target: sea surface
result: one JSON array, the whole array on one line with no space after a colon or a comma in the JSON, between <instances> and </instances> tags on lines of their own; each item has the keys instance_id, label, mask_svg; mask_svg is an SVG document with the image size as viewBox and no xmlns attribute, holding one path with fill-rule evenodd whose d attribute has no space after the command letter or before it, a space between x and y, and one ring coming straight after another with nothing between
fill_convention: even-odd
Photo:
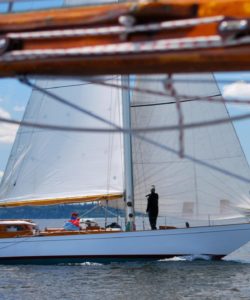
<instances>
[{"instance_id":1,"label":"sea surface","mask_svg":"<svg viewBox=\"0 0 250 300\"><path fill-rule=\"evenodd\" d=\"M249 243L221 261L209 261L205 256L203 260L198 260L194 257L166 259L154 262L113 263L109 264L89 263L70 265L40 266L30 265L0 266L0 300L11 299L15 300L22 299L28 300L32 299L84 299L88 300L97 299L106 299L110 300L127 299L145 300L170 299L250 299L250 243ZM50 220L46 222L51 226L57 226L64 223L64 220ZM36 220L41 227L46 223L42 220Z\"/></svg>"}]
</instances>

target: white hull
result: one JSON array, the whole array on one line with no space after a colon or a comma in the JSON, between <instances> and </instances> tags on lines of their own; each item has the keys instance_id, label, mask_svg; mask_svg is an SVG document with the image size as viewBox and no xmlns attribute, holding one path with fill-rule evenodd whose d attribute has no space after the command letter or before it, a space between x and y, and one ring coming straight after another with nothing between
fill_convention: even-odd
<instances>
[{"instance_id":1,"label":"white hull","mask_svg":"<svg viewBox=\"0 0 250 300\"><path fill-rule=\"evenodd\" d=\"M23 238L5 238L0 240L0 263L45 263L75 262L107 259L113 261L120 259L158 259L176 256L195 255L210 255L215 258L220 258L227 255L242 246L250 240L250 224L239 224L235 225L228 225L179 229L148 231L126 232L61 236L56 236L44 237L40 236Z\"/></svg>"}]
</instances>

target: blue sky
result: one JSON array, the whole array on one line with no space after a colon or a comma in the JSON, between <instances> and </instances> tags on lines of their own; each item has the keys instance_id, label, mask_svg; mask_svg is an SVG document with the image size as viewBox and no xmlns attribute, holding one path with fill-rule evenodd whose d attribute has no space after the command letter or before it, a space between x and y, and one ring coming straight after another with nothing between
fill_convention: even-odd
<instances>
[{"instance_id":1,"label":"blue sky","mask_svg":"<svg viewBox=\"0 0 250 300\"><path fill-rule=\"evenodd\" d=\"M24 110L31 93L31 89L20 83L15 79L0 79L0 116L21 120L23 115ZM15 132L17 127L11 125L0 123L0 177L2 175L6 165L14 139ZM229 86L234 88L229 91L232 95L232 97L239 95L245 87L250 96L250 73L223 73L215 74L219 85L222 91L230 82L226 85L222 82L225 80L235 82L244 81L244 87L233 84ZM250 163L250 136L249 132L250 124L250 120L244 120L246 121L235 122L234 124L240 141L249 163ZM250 112L250 106L242 106L231 105L227 107L231 116Z\"/></svg>"},{"instance_id":2,"label":"blue sky","mask_svg":"<svg viewBox=\"0 0 250 300\"><path fill-rule=\"evenodd\" d=\"M21 2L14 3L14 4L12 7L12 11L23 11L39 9L44 9L48 8L61 6L63 2L63 0L38 0L34 1L30 0L24 0ZM7 3L0 3L0 10L1 14L2 12L4 13L8 10L9 4Z\"/></svg>"}]
</instances>

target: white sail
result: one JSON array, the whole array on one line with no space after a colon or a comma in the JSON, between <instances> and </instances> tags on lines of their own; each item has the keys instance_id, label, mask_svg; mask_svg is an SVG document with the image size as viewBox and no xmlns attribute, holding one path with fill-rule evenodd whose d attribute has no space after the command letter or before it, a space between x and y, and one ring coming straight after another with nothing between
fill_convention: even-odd
<instances>
[{"instance_id":1,"label":"white sail","mask_svg":"<svg viewBox=\"0 0 250 300\"><path fill-rule=\"evenodd\" d=\"M57 132L49 130L21 127L18 132L2 182L0 195L1 199L5 203L16 200L48 199L110 194L123 192L123 177L122 138L120 134L102 134L66 132ZM50 80L46 81L39 80L37 84L53 93L106 119L120 126L122 121L120 106L121 99L119 90L107 87L93 85L82 81ZM24 121L54 125L99 128L112 128L93 118L60 103L54 100L37 90L33 90L31 97L24 116ZM114 83L119 84L119 77L106 78Z\"/></svg>"},{"instance_id":2,"label":"white sail","mask_svg":"<svg viewBox=\"0 0 250 300\"><path fill-rule=\"evenodd\" d=\"M250 207L250 200L249 196L250 184L242 181L184 158L183 160L177 155L134 137L133 142L134 178L135 194L135 207L137 211L145 212L147 203L145 195L149 194L151 185L155 185L160 198L159 209L160 215L164 216L168 215L188 219L203 219L230 218L239 214L238 206ZM231 122L220 125L195 128L184 130L184 153L196 159L250 179L250 170L232 124ZM166 104L175 101L172 97L164 97L134 92L132 99L132 121L133 127L145 127L164 126L178 124L178 118L176 104ZM176 91L179 95L196 96L204 97L217 95L220 99L220 93L212 74L186 75L175 75L174 78L179 79L174 85ZM225 104L196 101L188 101L181 104L185 124L225 118L229 118ZM179 152L179 131L165 131L149 133L141 135ZM159 76L139 77L135 86L144 89L149 89L160 92L164 92L163 77ZM206 82L199 83L200 78ZM159 81L148 81L150 78ZM149 106L139 106L143 104L149 104ZM187 80L196 80L192 82Z\"/></svg>"}]
</instances>

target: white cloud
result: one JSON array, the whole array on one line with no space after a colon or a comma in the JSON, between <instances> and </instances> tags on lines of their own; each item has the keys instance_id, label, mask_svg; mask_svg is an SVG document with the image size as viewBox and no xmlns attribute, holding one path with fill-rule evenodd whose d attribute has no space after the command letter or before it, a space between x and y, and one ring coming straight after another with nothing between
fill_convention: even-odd
<instances>
[{"instance_id":1,"label":"white cloud","mask_svg":"<svg viewBox=\"0 0 250 300\"><path fill-rule=\"evenodd\" d=\"M25 110L25 106L18 106L18 105L14 107L14 111L19 112L23 112Z\"/></svg>"},{"instance_id":2,"label":"white cloud","mask_svg":"<svg viewBox=\"0 0 250 300\"><path fill-rule=\"evenodd\" d=\"M13 143L13 142L15 138L16 132L19 126L6 123L0 122L0 143L9 144ZM11 116L9 112L0 107L0 117L8 119L10 119Z\"/></svg>"},{"instance_id":3,"label":"white cloud","mask_svg":"<svg viewBox=\"0 0 250 300\"><path fill-rule=\"evenodd\" d=\"M11 119L9 118L11 117L9 112L8 112L2 108L0 106L0 117Z\"/></svg>"},{"instance_id":4,"label":"white cloud","mask_svg":"<svg viewBox=\"0 0 250 300\"><path fill-rule=\"evenodd\" d=\"M244 100L250 100L250 83L247 83L243 81L239 81L241 82L236 82L229 85L225 85L223 88L223 98L229 100L237 99Z\"/></svg>"}]
</instances>

